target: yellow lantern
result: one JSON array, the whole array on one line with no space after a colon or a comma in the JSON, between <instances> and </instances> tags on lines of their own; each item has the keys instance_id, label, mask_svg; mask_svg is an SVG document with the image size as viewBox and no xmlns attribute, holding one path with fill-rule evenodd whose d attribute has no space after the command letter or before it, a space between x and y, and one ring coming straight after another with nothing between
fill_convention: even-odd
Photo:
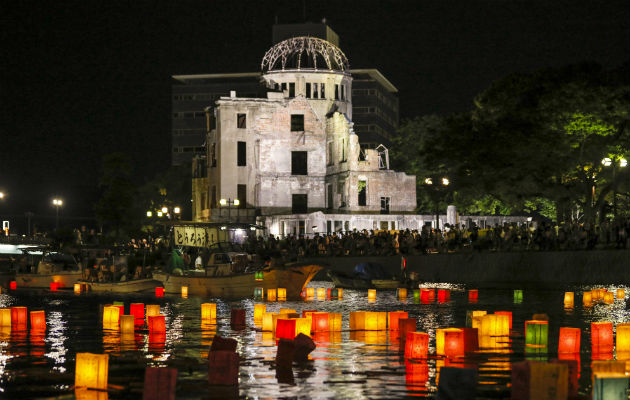
<instances>
[{"instance_id":1,"label":"yellow lantern","mask_svg":"<svg viewBox=\"0 0 630 400\"><path fill-rule=\"evenodd\" d=\"M604 293L604 297L603 299L605 304L614 304L614 294L611 292L606 292Z\"/></svg>"},{"instance_id":2,"label":"yellow lantern","mask_svg":"<svg viewBox=\"0 0 630 400\"><path fill-rule=\"evenodd\" d=\"M475 317L479 317L483 316L487 314L487 311L479 310L469 310L471 311L467 311L466 324L467 327L470 327L474 328L477 326L473 326L473 318Z\"/></svg>"},{"instance_id":3,"label":"yellow lantern","mask_svg":"<svg viewBox=\"0 0 630 400\"><path fill-rule=\"evenodd\" d=\"M187 298L188 296L188 286L182 286L181 289L181 294L183 298Z\"/></svg>"},{"instance_id":4,"label":"yellow lantern","mask_svg":"<svg viewBox=\"0 0 630 400\"><path fill-rule=\"evenodd\" d=\"M630 323L621 323L616 325L616 348L617 354L630 352Z\"/></svg>"},{"instance_id":5,"label":"yellow lantern","mask_svg":"<svg viewBox=\"0 0 630 400\"><path fill-rule=\"evenodd\" d=\"M317 299L320 300L325 300L326 298L326 288L318 288L316 289Z\"/></svg>"},{"instance_id":6,"label":"yellow lantern","mask_svg":"<svg viewBox=\"0 0 630 400\"><path fill-rule=\"evenodd\" d=\"M397 288L397 298L400 300L406 299L407 297L407 289L405 288Z\"/></svg>"},{"instance_id":7,"label":"yellow lantern","mask_svg":"<svg viewBox=\"0 0 630 400\"><path fill-rule=\"evenodd\" d=\"M120 308L116 306L104 306L103 311L103 326L109 327L118 325L120 317L119 314Z\"/></svg>"},{"instance_id":8,"label":"yellow lantern","mask_svg":"<svg viewBox=\"0 0 630 400\"><path fill-rule=\"evenodd\" d=\"M276 301L276 293L277 293L276 289L268 289L267 292L267 300L270 301Z\"/></svg>"},{"instance_id":9,"label":"yellow lantern","mask_svg":"<svg viewBox=\"0 0 630 400\"><path fill-rule=\"evenodd\" d=\"M439 355L444 355L445 341L445 333L449 331L454 332L462 331L462 329L458 328L446 328L442 329L436 329L436 354Z\"/></svg>"},{"instance_id":10,"label":"yellow lantern","mask_svg":"<svg viewBox=\"0 0 630 400\"><path fill-rule=\"evenodd\" d=\"M260 325L262 322L262 317L263 315L266 311L266 305L264 304L255 304L254 307L254 323Z\"/></svg>"},{"instance_id":11,"label":"yellow lantern","mask_svg":"<svg viewBox=\"0 0 630 400\"><path fill-rule=\"evenodd\" d=\"M78 294L81 293L82 289L82 287L80 283L75 283L73 287L74 291L74 293Z\"/></svg>"},{"instance_id":12,"label":"yellow lantern","mask_svg":"<svg viewBox=\"0 0 630 400\"><path fill-rule=\"evenodd\" d=\"M160 315L160 305L146 305L145 317L148 322L149 317L153 316L157 316Z\"/></svg>"},{"instance_id":13,"label":"yellow lantern","mask_svg":"<svg viewBox=\"0 0 630 400\"><path fill-rule=\"evenodd\" d=\"M509 335L509 320L508 316L502 315L489 314L481 317L474 317L474 319L480 318L480 325L478 329L478 336L480 347L485 348L491 348L506 347L508 343L504 338L500 338L501 336L506 337Z\"/></svg>"},{"instance_id":14,"label":"yellow lantern","mask_svg":"<svg viewBox=\"0 0 630 400\"><path fill-rule=\"evenodd\" d=\"M583 293L583 305L586 306L590 306L592 305L593 297L593 292L591 291L587 291Z\"/></svg>"},{"instance_id":15,"label":"yellow lantern","mask_svg":"<svg viewBox=\"0 0 630 400\"><path fill-rule=\"evenodd\" d=\"M340 313L329 313L329 330L332 332L341 332L342 328L341 329L342 319L342 314Z\"/></svg>"},{"instance_id":16,"label":"yellow lantern","mask_svg":"<svg viewBox=\"0 0 630 400\"><path fill-rule=\"evenodd\" d=\"M619 299L625 299L625 290L623 289L617 289L616 294L616 298Z\"/></svg>"},{"instance_id":17,"label":"yellow lantern","mask_svg":"<svg viewBox=\"0 0 630 400\"><path fill-rule=\"evenodd\" d=\"M564 306L568 308L572 308L574 305L574 292L565 292L564 299Z\"/></svg>"},{"instance_id":18,"label":"yellow lantern","mask_svg":"<svg viewBox=\"0 0 630 400\"><path fill-rule=\"evenodd\" d=\"M342 299L343 297L343 288L337 288L337 295L338 299Z\"/></svg>"},{"instance_id":19,"label":"yellow lantern","mask_svg":"<svg viewBox=\"0 0 630 400\"><path fill-rule=\"evenodd\" d=\"M0 327L11 327L12 322L11 309L9 308L0 308Z\"/></svg>"},{"instance_id":20,"label":"yellow lantern","mask_svg":"<svg viewBox=\"0 0 630 400\"><path fill-rule=\"evenodd\" d=\"M311 332L311 326L312 320L307 318L295 318L296 323L295 326L295 336L300 335L298 334L303 333L305 335L310 336Z\"/></svg>"},{"instance_id":21,"label":"yellow lantern","mask_svg":"<svg viewBox=\"0 0 630 400\"><path fill-rule=\"evenodd\" d=\"M135 319L134 315L122 315L120 318L120 328L121 334L126 334L133 333L135 328L134 324L135 320Z\"/></svg>"},{"instance_id":22,"label":"yellow lantern","mask_svg":"<svg viewBox=\"0 0 630 400\"><path fill-rule=\"evenodd\" d=\"M287 296L286 292L286 288L278 288L277 291L277 297L278 301L286 301Z\"/></svg>"},{"instance_id":23,"label":"yellow lantern","mask_svg":"<svg viewBox=\"0 0 630 400\"><path fill-rule=\"evenodd\" d=\"M375 301L376 299L376 289L368 289L368 300L371 301Z\"/></svg>"},{"instance_id":24,"label":"yellow lantern","mask_svg":"<svg viewBox=\"0 0 630 400\"><path fill-rule=\"evenodd\" d=\"M262 316L262 330L268 332L273 332L274 323L273 316L278 314L276 313L268 312L264 312Z\"/></svg>"},{"instance_id":25,"label":"yellow lantern","mask_svg":"<svg viewBox=\"0 0 630 400\"><path fill-rule=\"evenodd\" d=\"M366 312L363 314L364 318L364 329L367 330L379 330L378 321L378 312Z\"/></svg>"},{"instance_id":26,"label":"yellow lantern","mask_svg":"<svg viewBox=\"0 0 630 400\"><path fill-rule=\"evenodd\" d=\"M201 306L201 316L202 320L205 320L216 319L216 310L217 308L215 303L202 303ZM159 315L159 310L158 313Z\"/></svg>"},{"instance_id":27,"label":"yellow lantern","mask_svg":"<svg viewBox=\"0 0 630 400\"><path fill-rule=\"evenodd\" d=\"M82 387L103 390L107 390L108 380L108 354L76 353L75 383L75 387L80 388Z\"/></svg>"},{"instance_id":28,"label":"yellow lantern","mask_svg":"<svg viewBox=\"0 0 630 400\"><path fill-rule=\"evenodd\" d=\"M315 295L315 289L310 287L306 287L308 288L305 288L305 297L308 298L313 298Z\"/></svg>"}]
</instances>

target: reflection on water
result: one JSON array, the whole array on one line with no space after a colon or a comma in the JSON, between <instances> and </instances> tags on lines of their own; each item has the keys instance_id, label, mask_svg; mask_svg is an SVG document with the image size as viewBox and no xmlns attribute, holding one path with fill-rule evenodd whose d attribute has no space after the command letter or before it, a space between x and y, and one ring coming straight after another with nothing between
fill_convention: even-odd
<instances>
[{"instance_id":1,"label":"reflection on water","mask_svg":"<svg viewBox=\"0 0 630 400\"><path fill-rule=\"evenodd\" d=\"M423 288L450 289L450 300L442 290L432 301L423 300L411 290L403 300L397 298L396 292L378 291L374 302L368 302L367 291L344 290L342 300L324 300L316 298L308 301L266 303L266 312L278 312L282 309L307 310L342 313L342 332L318 332L312 335L318 347L311 353L309 361L285 370L275 368L276 341L271 332L263 332L253 324L255 300L225 301L217 299L178 296L159 298L152 296L75 294L71 292L21 292L0 294L0 307L24 306L31 310L46 310L47 331L28 330L23 326L0 326L0 396L25 398L34 397L72 396L76 352L106 353L110 355L109 380L114 389L108 393L76 392L77 398L137 398L142 389L145 366L168 366L178 369L178 398L220 398L239 395L254 398L294 397L320 399L345 398L385 399L432 395L436 393L441 367L474 368L478 373L480 397L509 397L512 364L524 360L547 361L554 359L574 361L570 374L583 394L590 393L591 361L596 360L628 360L630 355L611 351L591 353L590 322L609 321L615 324L630 321L626 297L609 305L597 302L584 307L581 294L592 287L570 287L553 290L526 290L515 293L518 288L479 290L477 301L470 302L468 288L449 284L423 284ZM510 336L488 337L481 341L482 351L460 358L436 356L436 328L465 327L468 313L475 310L512 312L512 328ZM349 331L349 313L358 310L381 311L404 311L417 320L417 330L429 334L429 358L425 360L404 360L404 343L395 331ZM210 388L207 383L207 364L208 350L215 335L236 338L241 358L239 388ZM127 312L131 302L157 305L165 318L166 332L149 333L145 319L136 319L135 332L123 334L102 324L102 306L123 300ZM524 323L536 313L549 315L549 333L547 346L525 346ZM557 354L559 327L576 327L581 329L580 354ZM248 327L242 330L231 330L230 311L233 307L246 310ZM201 303L212 302L217 303L217 319L201 321ZM574 291L574 304L565 307L564 291ZM331 287L328 282L311 282L312 288ZM618 287L606 287L612 293Z\"/></svg>"}]
</instances>

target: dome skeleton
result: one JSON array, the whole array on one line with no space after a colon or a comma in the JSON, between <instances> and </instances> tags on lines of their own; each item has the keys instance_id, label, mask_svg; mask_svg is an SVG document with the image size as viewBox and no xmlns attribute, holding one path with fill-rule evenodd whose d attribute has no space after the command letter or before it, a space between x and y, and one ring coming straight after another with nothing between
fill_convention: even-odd
<instances>
[{"instance_id":1,"label":"dome skeleton","mask_svg":"<svg viewBox=\"0 0 630 400\"><path fill-rule=\"evenodd\" d=\"M343 52L337 47L330 43L322 39L310 37L296 37L279 42L266 52L261 63L261 69L268 72L272 71L276 68L276 64L280 61L280 70L286 70L287 64L293 57L297 57L297 62L296 69L301 69L302 59L302 53L306 53L313 65L313 69L317 70L317 60L320 56L324 61L328 70L338 70L345 71L349 69L349 64L347 59ZM288 69L293 69L290 65Z\"/></svg>"}]
</instances>

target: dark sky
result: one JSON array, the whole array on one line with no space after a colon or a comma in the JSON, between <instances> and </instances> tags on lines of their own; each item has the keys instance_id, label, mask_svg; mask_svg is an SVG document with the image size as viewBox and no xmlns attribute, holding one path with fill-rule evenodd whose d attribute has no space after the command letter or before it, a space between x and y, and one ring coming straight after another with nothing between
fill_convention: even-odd
<instances>
[{"instance_id":1,"label":"dark sky","mask_svg":"<svg viewBox=\"0 0 630 400\"><path fill-rule=\"evenodd\" d=\"M138 183L170 166L170 75L181 74L259 71L261 57L271 44L271 27L276 19L282 23L326 20L340 36L340 46L348 57L352 68L377 68L400 89L401 117L468 110L475 95L507 73L595 60L606 67L615 67L628 60L630 52L630 7L628 1L557 0L523 1L510 0L354 1L225 1L186 2L176 1L48 2L4 1L0 6L2 45L0 103L0 189L8 194L0 204L0 217L12 220L30 210L42 217L55 215L50 202L55 193L65 199L64 216L89 216L97 189L101 155L114 151L126 151L132 155Z\"/></svg>"}]
</instances>

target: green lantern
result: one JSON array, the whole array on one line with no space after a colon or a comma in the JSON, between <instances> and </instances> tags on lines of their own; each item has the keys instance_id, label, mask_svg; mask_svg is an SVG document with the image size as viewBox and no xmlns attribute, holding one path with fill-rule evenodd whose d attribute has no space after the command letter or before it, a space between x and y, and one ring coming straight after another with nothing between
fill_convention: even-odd
<instances>
[{"instance_id":1,"label":"green lantern","mask_svg":"<svg viewBox=\"0 0 630 400\"><path fill-rule=\"evenodd\" d=\"M255 274L255 280L258 281L263 281L263 271L256 271Z\"/></svg>"},{"instance_id":2,"label":"green lantern","mask_svg":"<svg viewBox=\"0 0 630 400\"><path fill-rule=\"evenodd\" d=\"M549 326L547 321L533 320L529 321L526 321L525 326L526 326L525 333L525 342L526 346L547 347L548 343L548 330Z\"/></svg>"},{"instance_id":3,"label":"green lantern","mask_svg":"<svg viewBox=\"0 0 630 400\"><path fill-rule=\"evenodd\" d=\"M515 304L519 304L522 303L523 299L523 291L521 290L514 290L514 302Z\"/></svg>"},{"instance_id":4,"label":"green lantern","mask_svg":"<svg viewBox=\"0 0 630 400\"><path fill-rule=\"evenodd\" d=\"M263 299L264 295L264 289L261 287L255 287L254 292L254 298L257 299Z\"/></svg>"}]
</instances>

